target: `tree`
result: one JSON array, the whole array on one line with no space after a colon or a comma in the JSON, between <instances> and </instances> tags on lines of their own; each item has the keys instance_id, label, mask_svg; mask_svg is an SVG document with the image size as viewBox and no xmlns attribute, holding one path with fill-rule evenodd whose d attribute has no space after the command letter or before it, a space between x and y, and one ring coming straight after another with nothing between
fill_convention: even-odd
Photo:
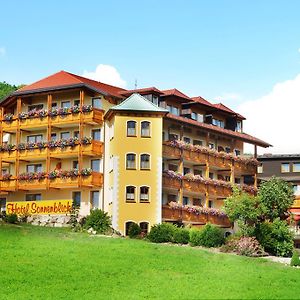
<instances>
[{"instance_id":1,"label":"tree","mask_svg":"<svg viewBox=\"0 0 300 300\"><path fill-rule=\"evenodd\" d=\"M2 100L11 93L15 91L20 88L24 87L26 85L22 85L24 84L18 86L9 84L4 81L5 82L0 82L0 101Z\"/></svg>"},{"instance_id":2,"label":"tree","mask_svg":"<svg viewBox=\"0 0 300 300\"><path fill-rule=\"evenodd\" d=\"M259 190L258 195L260 199L262 210L263 210L265 219L272 221L277 218L281 218L282 219L286 217L288 209L291 207L294 201L294 195L292 186L288 183L280 178L272 177L271 179L261 184Z\"/></svg>"}]
</instances>

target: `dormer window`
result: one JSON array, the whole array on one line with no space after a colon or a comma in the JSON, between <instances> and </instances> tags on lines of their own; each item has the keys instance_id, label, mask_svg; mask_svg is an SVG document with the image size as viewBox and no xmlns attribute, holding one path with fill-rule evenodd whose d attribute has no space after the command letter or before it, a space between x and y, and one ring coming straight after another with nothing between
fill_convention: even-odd
<instances>
[{"instance_id":1,"label":"dormer window","mask_svg":"<svg viewBox=\"0 0 300 300\"><path fill-rule=\"evenodd\" d=\"M217 119L213 118L212 120L212 124L219 127L224 128L224 121L222 120Z\"/></svg>"},{"instance_id":2,"label":"dormer window","mask_svg":"<svg viewBox=\"0 0 300 300\"><path fill-rule=\"evenodd\" d=\"M242 132L242 121L237 121L236 128L236 130L234 131L241 132Z\"/></svg>"}]
</instances>

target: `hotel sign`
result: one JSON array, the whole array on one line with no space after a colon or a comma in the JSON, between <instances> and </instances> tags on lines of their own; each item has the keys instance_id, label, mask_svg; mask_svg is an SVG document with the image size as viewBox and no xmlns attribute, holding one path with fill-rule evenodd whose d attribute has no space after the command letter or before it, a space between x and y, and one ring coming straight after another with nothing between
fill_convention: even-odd
<instances>
[{"instance_id":1,"label":"hotel sign","mask_svg":"<svg viewBox=\"0 0 300 300\"><path fill-rule=\"evenodd\" d=\"M6 214L29 215L34 215L63 214L67 214L71 212L72 206L72 200L47 200L43 201L33 201L11 202L6 202Z\"/></svg>"}]
</instances>

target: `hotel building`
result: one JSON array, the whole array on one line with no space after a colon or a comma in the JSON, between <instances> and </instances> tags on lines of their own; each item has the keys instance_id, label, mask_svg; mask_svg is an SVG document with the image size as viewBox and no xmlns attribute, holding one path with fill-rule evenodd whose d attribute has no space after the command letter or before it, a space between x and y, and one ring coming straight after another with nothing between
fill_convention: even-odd
<instances>
[{"instance_id":1,"label":"hotel building","mask_svg":"<svg viewBox=\"0 0 300 300\"><path fill-rule=\"evenodd\" d=\"M232 185L236 184L251 194L256 192L258 163L256 159L257 147L270 147L268 143L243 132L244 117L222 104L213 104L200 97L189 97L176 89L168 90L160 90L154 87L132 90L126 90L62 71L15 91L1 102L0 127L1 150L0 155L1 176L0 181L1 205L5 208L5 203L19 201L64 200L72 199L74 204L80 208L80 215L87 215L92 208L99 208L107 211L112 218L112 226L124 235L131 221L138 223L144 231L148 231L152 225L163 221L176 222L198 226L211 222L223 227L232 226L227 218L220 210L224 199L232 193ZM243 156L244 143L253 144L255 157Z\"/></svg>"}]
</instances>

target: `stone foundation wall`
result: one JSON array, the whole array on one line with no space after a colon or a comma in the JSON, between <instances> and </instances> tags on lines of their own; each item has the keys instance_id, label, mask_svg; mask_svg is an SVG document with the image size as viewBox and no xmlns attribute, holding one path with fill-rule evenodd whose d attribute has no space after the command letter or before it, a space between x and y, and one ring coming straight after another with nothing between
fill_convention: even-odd
<instances>
[{"instance_id":1,"label":"stone foundation wall","mask_svg":"<svg viewBox=\"0 0 300 300\"><path fill-rule=\"evenodd\" d=\"M28 216L27 219L27 223L29 223L33 225L43 226L52 227L66 227L70 226L70 216L62 215L36 215L32 216Z\"/></svg>"}]
</instances>

